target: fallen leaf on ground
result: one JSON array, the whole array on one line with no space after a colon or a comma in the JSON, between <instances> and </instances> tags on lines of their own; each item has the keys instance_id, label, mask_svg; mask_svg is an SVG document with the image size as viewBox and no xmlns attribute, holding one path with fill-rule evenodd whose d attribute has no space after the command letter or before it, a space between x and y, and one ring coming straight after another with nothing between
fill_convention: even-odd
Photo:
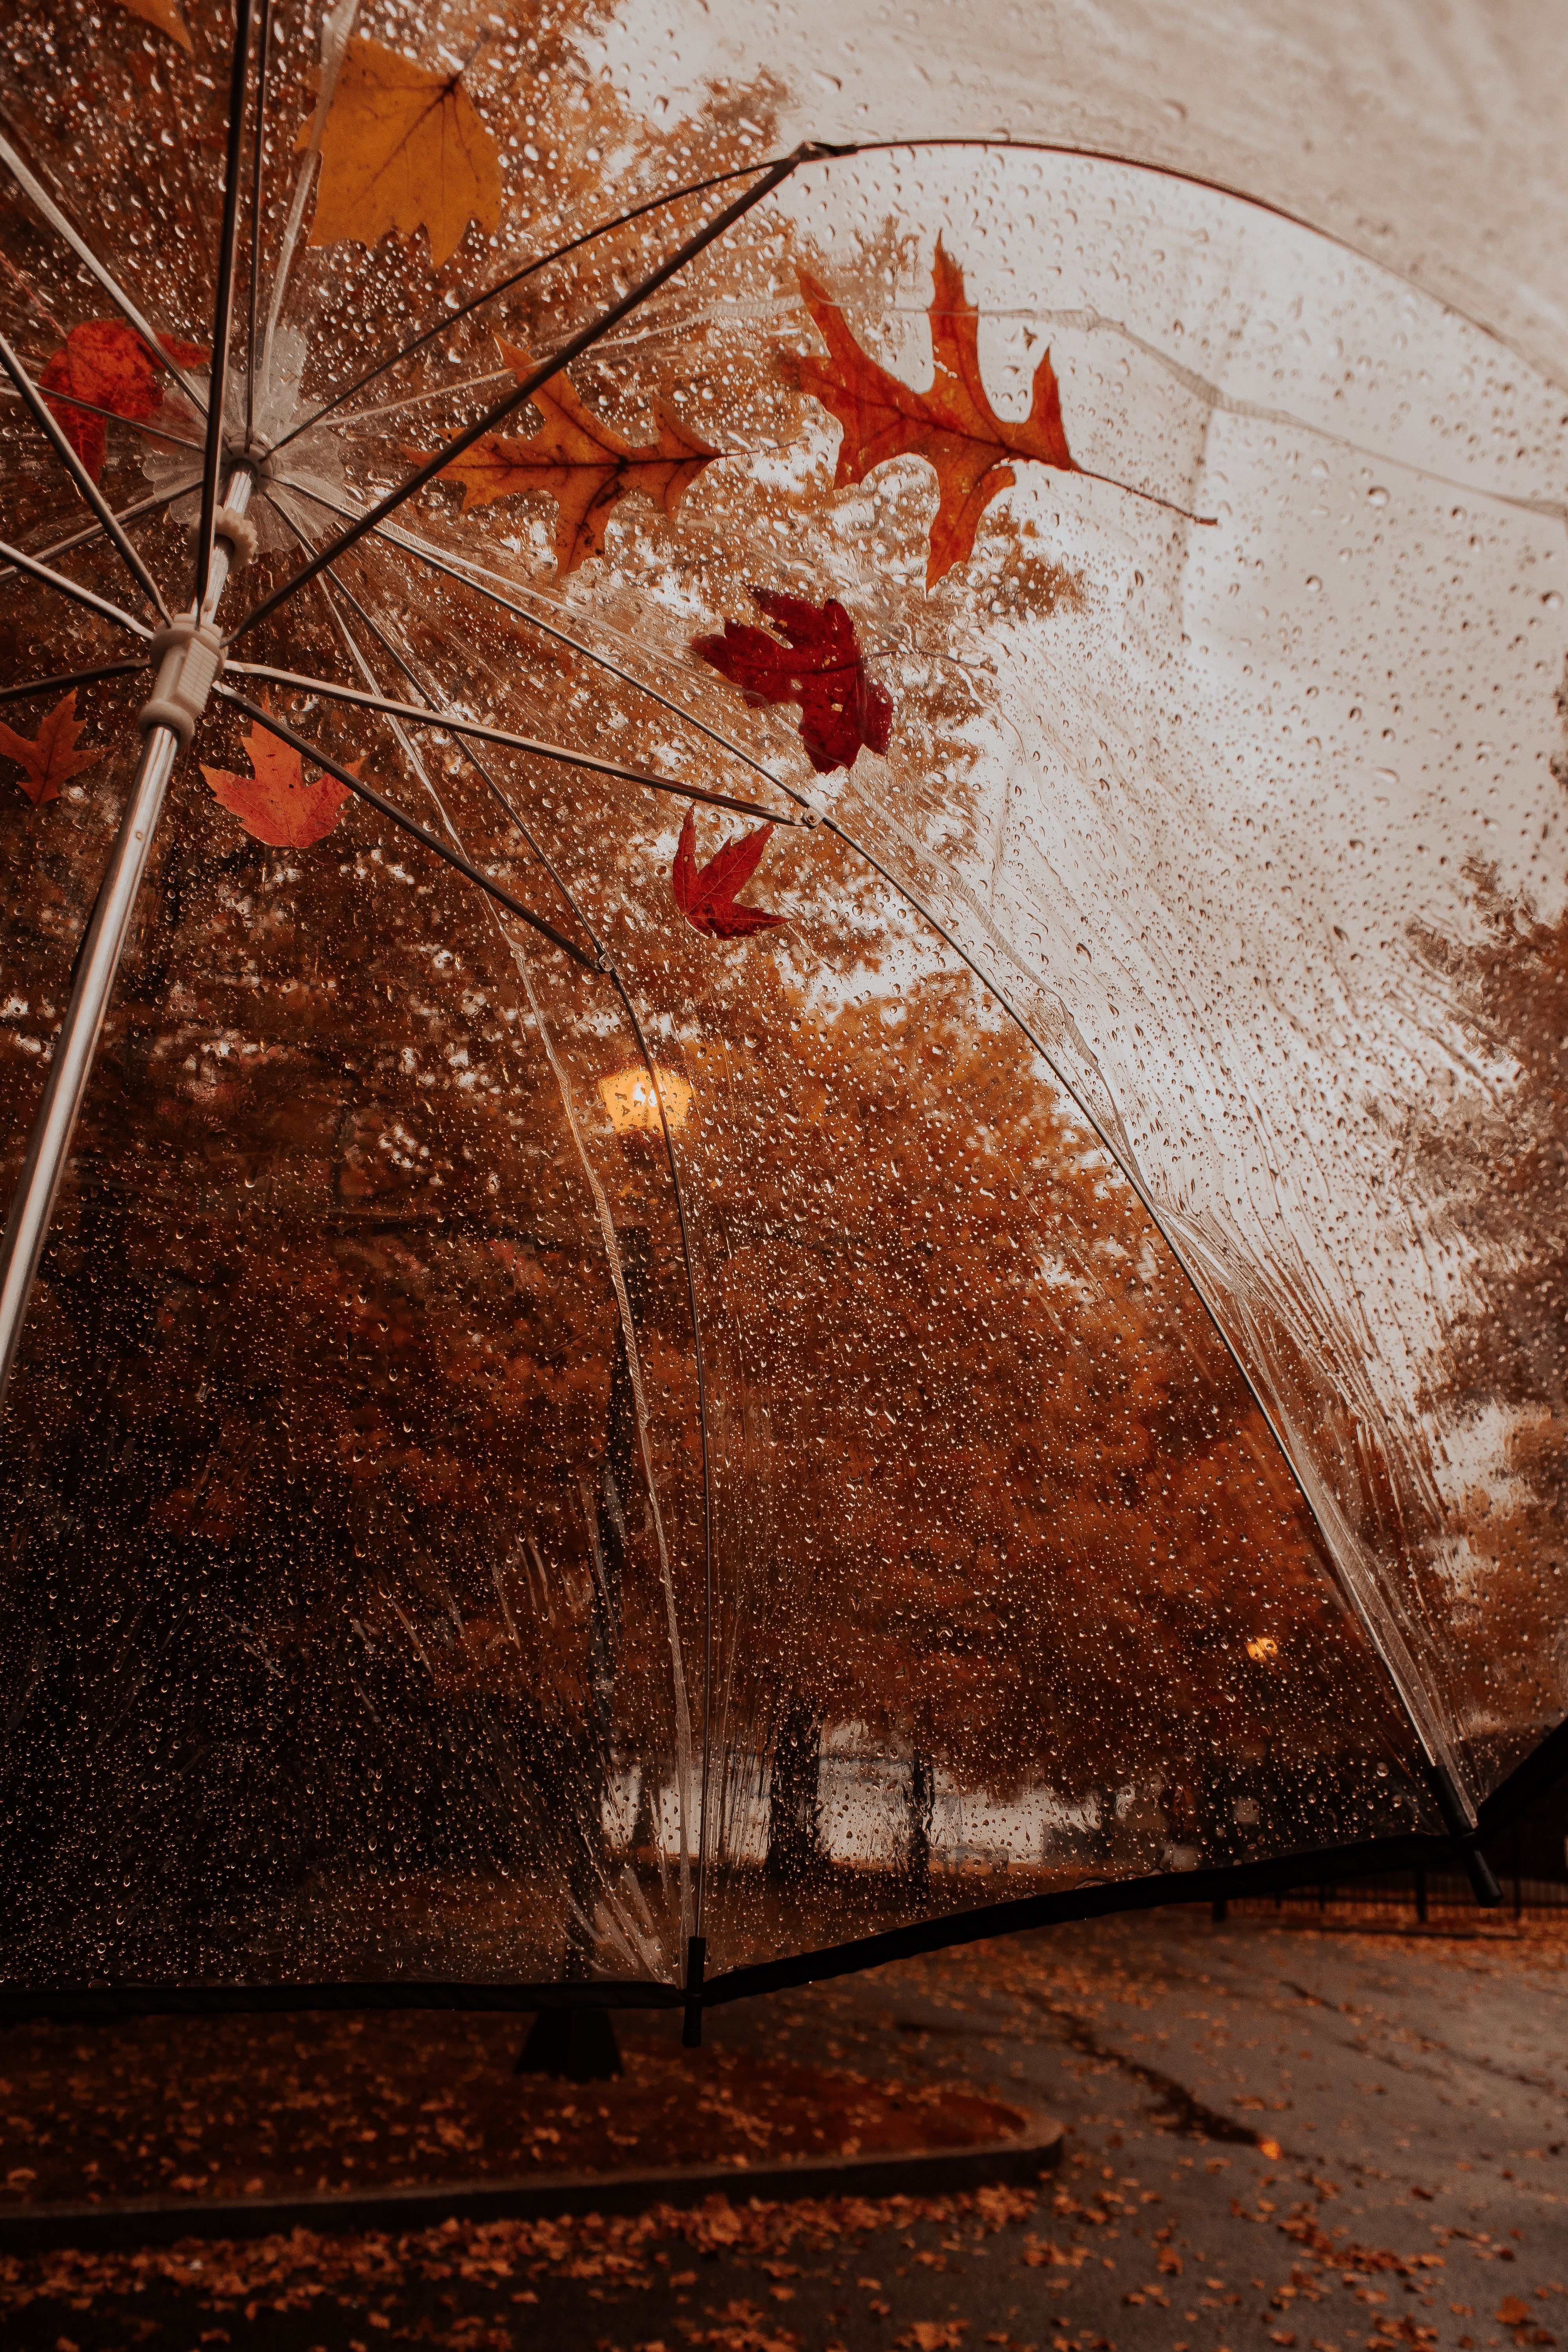
<instances>
[{"instance_id":1,"label":"fallen leaf on ground","mask_svg":"<svg viewBox=\"0 0 1568 2352\"><path fill-rule=\"evenodd\" d=\"M442 471L464 485L463 512L503 498L543 491L557 502L556 556L560 574L570 573L588 557L602 552L605 527L615 506L632 490L642 491L673 519L684 492L705 467L722 455L697 438L668 405L658 406L659 436L652 442L633 446L585 406L563 373L549 380L530 396L542 421L540 430L526 438L488 433ZM531 373L533 363L527 351L500 340L501 354L520 383ZM411 449L405 454L418 459L426 454Z\"/></svg>"},{"instance_id":2,"label":"fallen leaf on ground","mask_svg":"<svg viewBox=\"0 0 1568 2352\"><path fill-rule=\"evenodd\" d=\"M1508 2296L1501 2302L1497 2313L1497 2319L1500 2324L1510 2326L1518 2326L1528 2323L1534 2317L1531 2307L1519 2296Z\"/></svg>"},{"instance_id":3,"label":"fallen leaf on ground","mask_svg":"<svg viewBox=\"0 0 1568 2352\"><path fill-rule=\"evenodd\" d=\"M767 823L727 844L700 871L696 866L694 814L689 807L682 827L672 871L672 890L678 907L695 929L718 939L742 938L783 922L784 917L754 907L738 905L736 895L754 874L773 827Z\"/></svg>"},{"instance_id":4,"label":"fallen leaf on ground","mask_svg":"<svg viewBox=\"0 0 1568 2352\"><path fill-rule=\"evenodd\" d=\"M120 0L120 5L130 14L170 36L190 55L193 51L192 36L174 0Z\"/></svg>"},{"instance_id":5,"label":"fallen leaf on ground","mask_svg":"<svg viewBox=\"0 0 1568 2352\"><path fill-rule=\"evenodd\" d=\"M869 358L856 341L842 312L816 279L799 272L801 292L828 347L827 357L782 351L779 362L788 381L824 404L844 427L834 487L854 485L889 459L911 453L930 462L937 474L941 499L931 530L927 589L970 555L984 507L1016 479L1008 459L1029 459L1063 470L1079 470L1068 449L1061 414L1059 388L1047 350L1035 372L1030 415L1017 423L996 418L984 386L977 349L977 311L967 299L962 271L938 241L929 316L935 367L931 388L919 393Z\"/></svg>"},{"instance_id":6,"label":"fallen leaf on ground","mask_svg":"<svg viewBox=\"0 0 1568 2352\"><path fill-rule=\"evenodd\" d=\"M894 708L887 689L868 678L854 626L843 605L832 598L819 605L780 592L752 589L752 597L779 635L753 625L726 621L723 634L693 639L692 651L754 699L772 704L794 702L802 706L802 740L818 773L852 766L860 748L886 751Z\"/></svg>"},{"instance_id":7,"label":"fallen leaf on ground","mask_svg":"<svg viewBox=\"0 0 1568 2352\"><path fill-rule=\"evenodd\" d=\"M0 721L0 753L20 764L25 772L16 782L36 807L58 798L60 785L96 763L103 756L101 748L77 749L77 740L85 724L75 717L75 688L66 694L41 722L37 737L30 741Z\"/></svg>"},{"instance_id":8,"label":"fallen leaf on ground","mask_svg":"<svg viewBox=\"0 0 1568 2352\"><path fill-rule=\"evenodd\" d=\"M131 423L152 422L164 406L163 374L144 340L121 320L87 321L69 331L63 347L50 357L38 379L42 391L71 394ZM106 456L106 419L60 400L46 404L92 479L99 479ZM208 348L162 333L157 340L168 356L187 369L203 364L209 358Z\"/></svg>"},{"instance_id":9,"label":"fallen leaf on ground","mask_svg":"<svg viewBox=\"0 0 1568 2352\"><path fill-rule=\"evenodd\" d=\"M389 231L407 238L426 226L433 268L441 268L462 241L471 219L486 236L495 231L501 217L503 195L498 145L462 87L461 76L426 68L371 38L355 38L349 47L322 137L320 182L309 243L317 247L351 239L374 247ZM309 146L310 124L298 134L296 152Z\"/></svg>"},{"instance_id":10,"label":"fallen leaf on ground","mask_svg":"<svg viewBox=\"0 0 1568 2352\"><path fill-rule=\"evenodd\" d=\"M251 836L272 846L302 848L313 845L333 829L351 792L335 778L323 772L309 784L304 782L300 754L258 723L242 740L256 772L247 777L202 765L202 772L217 800L236 815ZM343 763L357 776L361 762Z\"/></svg>"}]
</instances>

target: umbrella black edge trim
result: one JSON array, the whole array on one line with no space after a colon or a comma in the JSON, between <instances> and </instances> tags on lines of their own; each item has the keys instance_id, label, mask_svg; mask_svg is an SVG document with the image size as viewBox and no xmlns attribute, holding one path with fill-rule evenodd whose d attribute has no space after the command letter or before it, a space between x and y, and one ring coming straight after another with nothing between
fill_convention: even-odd
<instances>
[{"instance_id":1,"label":"umbrella black edge trim","mask_svg":"<svg viewBox=\"0 0 1568 2352\"><path fill-rule=\"evenodd\" d=\"M686 2001L681 1989L651 1981L605 1979L531 1984L488 1984L455 1981L400 1982L366 1981L317 1984L85 1987L68 1990L0 1992L0 2026L33 2021L91 2023L153 2015L200 2016L438 2011L475 2013L528 2013L570 2008L637 2011L679 2010Z\"/></svg>"},{"instance_id":2,"label":"umbrella black edge trim","mask_svg":"<svg viewBox=\"0 0 1568 2352\"><path fill-rule=\"evenodd\" d=\"M1079 1887L986 1906L823 1949L730 1971L701 1985L700 2006L710 2008L1026 1929L1130 1912L1286 1892L1296 1886L1462 1863L1465 1851L1500 1833L1536 1798L1568 1775L1567 1719L1556 1727L1482 1804L1478 1829L1463 1841L1415 1835L1317 1850L1268 1860ZM345 2011L452 2011L474 2013L526 2013L578 2007L628 2011L673 2011L689 2006L686 1990L648 1980L593 1979L528 1985L434 1981L264 1985L138 1986L0 1991L0 2025L39 2020L89 2023L148 2015L283 2014Z\"/></svg>"},{"instance_id":3,"label":"umbrella black edge trim","mask_svg":"<svg viewBox=\"0 0 1568 2352\"><path fill-rule=\"evenodd\" d=\"M1462 1839L1419 1835L1381 1839L1249 1863L1096 1884L975 1907L941 1919L923 1920L838 1946L729 1971L704 1987L704 2005L712 2006L889 1964L892 1961L1030 1928L1148 1909L1280 1893L1299 1885L1454 1864L1463 1867L1468 1854L1506 1826L1537 1796L1568 1773L1568 1726L1565 1719L1481 1806L1476 1830Z\"/></svg>"}]
</instances>

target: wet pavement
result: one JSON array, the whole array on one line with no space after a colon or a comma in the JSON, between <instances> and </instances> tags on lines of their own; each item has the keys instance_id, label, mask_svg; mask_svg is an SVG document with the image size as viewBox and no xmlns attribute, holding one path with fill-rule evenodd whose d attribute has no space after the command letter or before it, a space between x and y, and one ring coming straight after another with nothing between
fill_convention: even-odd
<instances>
[{"instance_id":1,"label":"wet pavement","mask_svg":"<svg viewBox=\"0 0 1568 2352\"><path fill-rule=\"evenodd\" d=\"M216 2247L129 2271L126 2257L12 2268L0 2294L6 2343L61 2352L136 2344L359 2352L398 2341L594 2352L973 2352L981 2345L1055 2352L1479 2352L1568 2343L1568 1934L1559 1927L1367 1932L1178 1911L1021 1937L710 2016L715 2034L921 2086L966 2081L1058 2117L1068 2129L1060 2169L1033 2197L1003 2190L901 2205L859 2200L749 2213L743 2201L632 2234L586 2223L453 2231L444 2262L383 2240L226 2262Z\"/></svg>"}]
</instances>

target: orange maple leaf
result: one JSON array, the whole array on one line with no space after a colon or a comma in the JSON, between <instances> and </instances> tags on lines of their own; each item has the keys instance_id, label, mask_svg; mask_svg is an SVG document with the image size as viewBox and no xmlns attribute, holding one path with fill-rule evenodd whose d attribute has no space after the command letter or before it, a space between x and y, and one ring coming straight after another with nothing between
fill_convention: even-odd
<instances>
[{"instance_id":1,"label":"orange maple leaf","mask_svg":"<svg viewBox=\"0 0 1568 2352\"><path fill-rule=\"evenodd\" d=\"M0 753L20 764L25 772L16 782L36 807L58 798L60 785L96 763L103 756L101 748L76 749L83 723L75 715L76 688L67 693L42 721L36 739L28 740L0 721Z\"/></svg>"},{"instance_id":2,"label":"orange maple leaf","mask_svg":"<svg viewBox=\"0 0 1568 2352\"><path fill-rule=\"evenodd\" d=\"M258 724L242 740L256 772L247 777L202 765L202 772L216 799L235 814L253 838L273 846L301 848L311 845L334 829L350 790L326 772L306 784L300 753ZM360 761L342 763L357 776Z\"/></svg>"},{"instance_id":3,"label":"orange maple leaf","mask_svg":"<svg viewBox=\"0 0 1568 2352\"><path fill-rule=\"evenodd\" d=\"M498 146L463 89L460 75L430 70L369 38L356 38L349 46L322 137L321 174L310 241L315 247L352 238L373 247L389 231L406 238L426 226L433 268L441 268L460 244L472 219L487 236L500 225L503 194ZM310 144L310 124L300 129L295 152L303 152Z\"/></svg>"},{"instance_id":4,"label":"orange maple leaf","mask_svg":"<svg viewBox=\"0 0 1568 2352\"><path fill-rule=\"evenodd\" d=\"M165 405L162 373L145 341L121 320L87 321L70 330L64 345L49 358L38 379L42 391L69 394L129 422L144 423L154 418ZM47 405L93 480L100 477L107 452L105 418L64 401L51 401ZM164 352L181 366L195 367L209 359L208 348L161 333L158 340Z\"/></svg>"},{"instance_id":5,"label":"orange maple leaf","mask_svg":"<svg viewBox=\"0 0 1568 2352\"><path fill-rule=\"evenodd\" d=\"M1030 415L1019 424L997 419L984 387L977 352L977 311L966 298L962 271L938 241L929 317L936 371L931 389L919 393L867 356L855 339L840 310L815 279L799 272L802 294L828 347L828 357L781 351L780 364L789 381L824 404L844 427L834 487L857 483L889 458L911 453L929 460L937 474L941 500L931 530L927 589L972 553L977 527L985 506L1016 480L1009 458L1036 460L1063 470L1079 471L1068 449L1061 415L1059 389L1047 350L1036 371Z\"/></svg>"},{"instance_id":6,"label":"orange maple leaf","mask_svg":"<svg viewBox=\"0 0 1568 2352\"><path fill-rule=\"evenodd\" d=\"M682 495L703 467L723 455L702 443L668 407L659 404L659 437L647 444L631 446L584 405L563 373L549 380L530 397L543 421L540 430L525 440L488 433L442 471L464 484L463 512L502 498L542 490L557 501L556 556L563 576L603 550L604 530L611 511L628 492L638 489L674 519ZM534 364L527 352L498 338L503 359L521 383ZM404 454L417 459L425 453L410 450Z\"/></svg>"}]
</instances>

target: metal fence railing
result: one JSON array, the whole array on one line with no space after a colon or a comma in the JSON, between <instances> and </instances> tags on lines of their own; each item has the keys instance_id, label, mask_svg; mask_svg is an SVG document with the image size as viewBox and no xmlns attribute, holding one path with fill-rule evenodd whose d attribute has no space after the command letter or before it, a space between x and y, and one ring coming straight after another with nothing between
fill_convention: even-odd
<instances>
[{"instance_id":1,"label":"metal fence railing","mask_svg":"<svg viewBox=\"0 0 1568 2352\"><path fill-rule=\"evenodd\" d=\"M1350 1912L1359 1918L1414 1919L1418 1924L1465 1917L1468 1922L1534 1919L1568 1924L1568 1882L1500 1874L1503 1899L1498 1909L1479 1906L1468 1879L1462 1873L1413 1872L1324 1881L1296 1888L1279 1896L1250 1896L1215 1906L1215 1915L1254 1919L1328 1917Z\"/></svg>"}]
</instances>

